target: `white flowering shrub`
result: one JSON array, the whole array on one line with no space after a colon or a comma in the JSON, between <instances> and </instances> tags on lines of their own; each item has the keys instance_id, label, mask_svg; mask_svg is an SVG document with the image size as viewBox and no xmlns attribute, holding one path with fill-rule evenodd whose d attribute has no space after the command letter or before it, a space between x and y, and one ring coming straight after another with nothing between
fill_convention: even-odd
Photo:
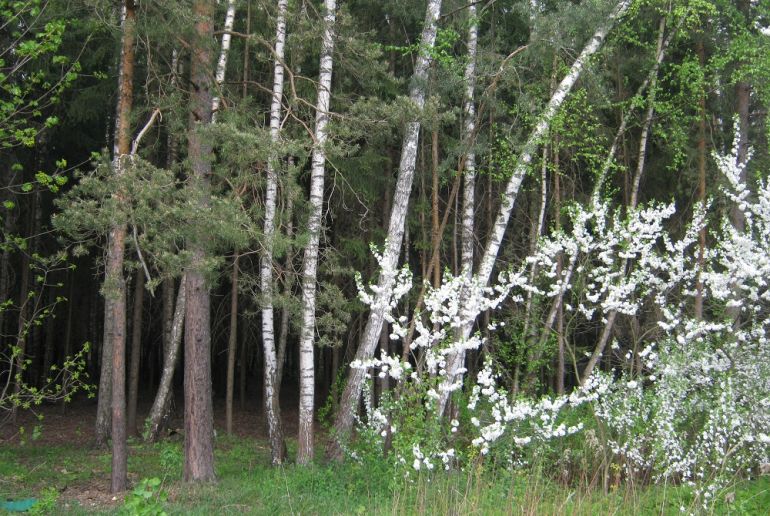
<instances>
[{"instance_id":1,"label":"white flowering shrub","mask_svg":"<svg viewBox=\"0 0 770 516\"><path fill-rule=\"evenodd\" d=\"M691 485L698 501L706 508L732 479L751 475L770 460L770 349L767 332L770 324L770 185L762 182L753 194L741 182L735 153L714 158L730 184L725 194L745 216L745 228L737 229L726 220L712 233L717 243L706 251L703 269L697 267L698 232L707 220L705 207L696 208L691 223L677 239L670 235L665 222L676 212L673 204L652 204L621 214L600 201L589 209L573 207L571 228L544 240L518 270L502 273L495 285L486 287L475 278L445 276L442 286L428 290L424 313L415 315L415 336L409 345L416 359L406 362L399 357L385 356L353 365L396 380L398 385L362 425L360 430L393 445L393 461L407 471L459 468L476 459L512 467L523 467L535 460L551 461L554 471L563 467L571 449L588 446L626 478ZM647 302L658 306L657 329L640 348L625 355L628 367L610 372L595 372L569 396L512 397L498 377L490 360L476 377L462 381L463 370L448 371L448 357L462 350L478 349L486 344L480 335L466 335L481 311L496 308L505 300L521 304L528 294L548 300L569 293L575 305L565 304L565 309L594 324L605 322L610 312L634 317ZM392 324L392 340L403 339L407 333L407 316L396 316L399 298L409 291L412 276L401 271L388 302L386 319ZM437 402L446 392L461 391L459 417L438 418ZM695 320L691 314L698 278L702 282L706 308L703 320ZM526 271L536 264L539 275L531 278ZM364 303L375 299L361 290ZM616 342L612 352L623 353Z\"/></svg>"}]
</instances>

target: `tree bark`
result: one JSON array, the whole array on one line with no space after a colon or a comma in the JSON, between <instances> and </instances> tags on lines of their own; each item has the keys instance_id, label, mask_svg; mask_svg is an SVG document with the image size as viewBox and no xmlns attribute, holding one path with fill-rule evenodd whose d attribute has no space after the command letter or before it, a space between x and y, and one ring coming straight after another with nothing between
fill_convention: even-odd
<instances>
[{"instance_id":1,"label":"tree bark","mask_svg":"<svg viewBox=\"0 0 770 516\"><path fill-rule=\"evenodd\" d=\"M221 102L221 88L224 82L231 40L231 33L233 28L235 15L236 11L235 0L228 0L228 3L222 37L219 57L216 72L215 79L217 87L217 93L212 100L212 118L211 122L215 124Z\"/></svg>"},{"instance_id":2,"label":"tree bark","mask_svg":"<svg viewBox=\"0 0 770 516\"><path fill-rule=\"evenodd\" d=\"M123 492L127 486L126 400L125 383L126 298L123 266L125 253L126 225L124 221L115 221L110 231L106 261L104 293L105 299L105 335L102 372L105 370L107 358L111 354L111 418L112 462L111 493ZM119 98L116 119L116 145L114 155L114 175L119 176L124 173L124 167L129 166L128 159L131 138L130 117L133 101L133 84L135 53L134 49L136 25L136 16L134 0L125 0L124 8L122 42L119 81ZM122 203L125 193L120 191L112 194ZM100 430L97 417L97 432Z\"/></svg>"},{"instance_id":3,"label":"tree bark","mask_svg":"<svg viewBox=\"0 0 770 516\"><path fill-rule=\"evenodd\" d=\"M184 427L185 431L184 448L185 452L184 481L211 481L215 480L213 449L213 419L211 373L210 294L204 275L207 255L206 244L202 235L195 240L189 241L187 246L191 254L191 261L186 272L185 355L184 393L185 401ZM188 135L188 157L191 169L190 184L194 202L202 212L208 210L210 204L211 146L199 129L211 123L212 117L211 76L212 56L209 43L213 36L213 24L212 17L214 5L211 0L194 0L193 13L195 17L195 31L191 43L191 83L193 90L190 100L191 114Z\"/></svg>"},{"instance_id":4,"label":"tree bark","mask_svg":"<svg viewBox=\"0 0 770 516\"><path fill-rule=\"evenodd\" d=\"M156 442L165 428L167 424L171 409L171 404L173 397L173 377L179 354L182 339L186 308L186 281L184 275L180 284L172 317L168 326L168 335L164 349L163 368L156 396L145 425L145 441L150 442ZM173 300L173 281L170 282L171 299Z\"/></svg>"},{"instance_id":5,"label":"tree bark","mask_svg":"<svg viewBox=\"0 0 770 516\"><path fill-rule=\"evenodd\" d=\"M312 156L310 195L310 213L308 225L309 240L305 252L303 263L302 294L302 328L300 336L300 389L298 449L297 462L301 464L307 464L313 460L314 452L314 359L315 315L316 282L320 235L322 230L322 210L324 190L327 131L330 103L334 36L336 16L336 0L325 0L324 32L320 62L319 82L316 112L315 139Z\"/></svg>"},{"instance_id":6,"label":"tree bark","mask_svg":"<svg viewBox=\"0 0 770 516\"><path fill-rule=\"evenodd\" d=\"M473 274L474 256L474 237L475 185L475 153L473 149L476 129L475 125L476 113L474 94L476 83L476 62L478 31L478 21L476 17L476 4L471 4L468 8L468 16L470 21L467 44L468 50L467 62L464 74L465 90L463 140L467 150L465 155L462 214L461 249L461 274L470 280ZM453 382L465 362L465 349L450 354L447 360L447 373ZM443 416L449 397L449 391L442 391L439 400L439 411ZM461 339L462 335L458 333L457 337Z\"/></svg>"},{"instance_id":7,"label":"tree bark","mask_svg":"<svg viewBox=\"0 0 770 516\"><path fill-rule=\"evenodd\" d=\"M136 283L134 292L132 326L132 339L129 372L129 381L127 415L127 427L129 432L135 436L137 433L137 422L136 415L137 411L138 395L139 373L141 353L142 331L142 320L144 300L145 276L143 269L138 269L136 277Z\"/></svg>"},{"instance_id":8,"label":"tree bark","mask_svg":"<svg viewBox=\"0 0 770 516\"><path fill-rule=\"evenodd\" d=\"M233 411L234 378L235 374L235 359L237 350L238 320L238 294L239 256L236 254L233 260L233 269L231 277L230 313L229 326L229 335L227 355L226 390L226 431L228 435L232 435Z\"/></svg>"},{"instance_id":9,"label":"tree bark","mask_svg":"<svg viewBox=\"0 0 770 516\"><path fill-rule=\"evenodd\" d=\"M390 221L377 288L377 293L356 356L356 360L366 360L372 357L377 345L383 322L386 307L394 282L403 239L405 221L414 174L421 121L415 119L408 123L403 140L401 157ZM425 22L420 41L420 52L417 59L410 89L410 98L416 109L421 111L424 107L426 94L425 90L437 28L437 22L441 8L441 0L428 0ZM336 417L334 427L335 437L330 441L328 452L333 459L342 459L342 440L346 439L351 432L356 408L361 394L365 373L362 369L351 369Z\"/></svg>"},{"instance_id":10,"label":"tree bark","mask_svg":"<svg viewBox=\"0 0 770 516\"><path fill-rule=\"evenodd\" d=\"M286 22L287 0L279 0L275 47L274 75L270 119L270 134L273 150L267 165L267 180L265 202L263 249L260 266L260 283L262 294L262 331L264 355L264 398L268 430L271 446L271 458L274 465L282 464L285 459L285 446L282 428L277 383L277 362L274 332L273 281L273 250L278 179L277 174L278 160L277 149L280 139L280 129L282 108L284 77L283 63L286 34Z\"/></svg>"},{"instance_id":11,"label":"tree bark","mask_svg":"<svg viewBox=\"0 0 770 516\"><path fill-rule=\"evenodd\" d=\"M289 317L291 310L286 302L281 312L281 316L277 352L276 377L276 397L280 398L280 393L283 375L289 328ZM285 265L285 277L284 294L286 299L291 298L294 279L293 262L292 264L293 252L293 246L289 243L287 250ZM288 188L286 191L286 235L290 242L293 237L293 204L292 195ZM292 168L292 159L289 157L289 167Z\"/></svg>"}]
</instances>

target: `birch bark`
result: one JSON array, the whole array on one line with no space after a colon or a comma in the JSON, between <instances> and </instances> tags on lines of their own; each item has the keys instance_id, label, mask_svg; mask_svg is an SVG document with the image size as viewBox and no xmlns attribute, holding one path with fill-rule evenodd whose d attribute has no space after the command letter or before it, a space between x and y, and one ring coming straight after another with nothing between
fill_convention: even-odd
<instances>
[{"instance_id":1,"label":"birch bark","mask_svg":"<svg viewBox=\"0 0 770 516\"><path fill-rule=\"evenodd\" d=\"M377 295L373 305L355 358L359 360L366 360L372 357L378 343L386 309L394 282L403 239L404 227L415 169L420 127L420 120L413 120L407 124L402 146L402 150L387 237L383 254L382 267L377 287ZM428 0L425 22L420 41L420 49L410 87L410 99L418 110L422 110L425 104L427 77L432 58L432 50L436 37L437 23L441 8L441 0ZM362 369L351 369L347 381L335 422L335 438L330 441L328 450L330 457L337 459L342 459L341 439L345 439L351 431L355 412L361 394L365 373Z\"/></svg>"},{"instance_id":2,"label":"birch bark","mask_svg":"<svg viewBox=\"0 0 770 516\"><path fill-rule=\"evenodd\" d=\"M262 328L264 355L264 398L269 437L271 446L271 458L274 465L281 464L285 458L285 447L281 425L280 408L276 383L277 376L276 372L277 364L274 328L273 287L273 250L277 196L277 170L278 158L276 149L280 139L281 107L283 97L284 71L283 65L286 34L286 16L288 0L278 0L278 11L275 46L274 77L270 117L270 138L274 149L267 165L267 179L265 203L263 250L260 266L260 284L263 298L262 315Z\"/></svg>"},{"instance_id":3,"label":"birch bark","mask_svg":"<svg viewBox=\"0 0 770 516\"><path fill-rule=\"evenodd\" d=\"M297 463L308 464L314 457L314 436L313 427L314 405L314 351L316 283L319 241L321 230L321 220L324 188L327 132L329 117L333 55L334 34L336 17L336 0L325 0L324 31L320 61L319 83L316 110L315 140L312 156L310 195L310 213L308 225L309 240L305 252L303 262L302 293L302 327L300 335L299 362L300 386L298 448Z\"/></svg>"},{"instance_id":4,"label":"birch bark","mask_svg":"<svg viewBox=\"0 0 770 516\"><path fill-rule=\"evenodd\" d=\"M497 258L519 188L539 146L550 126L551 122L585 68L589 60L601 47L607 35L617 22L627 12L632 0L620 0L606 20L595 32L584 47L567 74L562 80L545 108L518 157L513 173L506 187L498 214L496 218L476 275L482 284L488 284ZM439 409L443 414L452 382L463 376L451 371L457 371L456 367L448 370L447 377L442 384L440 392ZM466 340L470 337L475 320L468 320L462 330L461 340Z\"/></svg>"},{"instance_id":5,"label":"birch bark","mask_svg":"<svg viewBox=\"0 0 770 516\"><path fill-rule=\"evenodd\" d=\"M470 280L473 275L474 247L475 173L475 153L473 149L476 111L474 97L474 93L476 82L476 61L478 30L478 21L476 17L476 4L471 4L468 8L468 14L470 21L467 44L468 50L467 62L464 74L465 90L463 140L467 150L465 157L463 191L461 247L461 274ZM461 349L451 353L447 358L447 372L448 380L455 381L465 362L465 350ZM443 415L449 396L449 391L442 391L439 401L439 413Z\"/></svg>"}]
</instances>

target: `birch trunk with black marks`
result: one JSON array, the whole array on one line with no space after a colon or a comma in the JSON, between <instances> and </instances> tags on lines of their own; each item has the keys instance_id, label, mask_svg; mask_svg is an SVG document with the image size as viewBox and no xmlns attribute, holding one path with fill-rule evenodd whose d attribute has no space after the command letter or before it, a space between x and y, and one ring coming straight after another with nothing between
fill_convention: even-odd
<instances>
[{"instance_id":1,"label":"birch trunk with black marks","mask_svg":"<svg viewBox=\"0 0 770 516\"><path fill-rule=\"evenodd\" d=\"M308 224L309 239L304 255L302 277L302 325L299 350L300 356L299 364L300 386L298 450L297 460L298 464L307 464L313 460L314 452L314 433L313 429L314 409L314 351L316 283L320 233L322 228L322 210L324 189L327 131L330 104L334 35L336 16L336 0L325 0L324 31L320 61L319 83L316 107L316 119L311 171L310 200L310 212Z\"/></svg>"},{"instance_id":2,"label":"birch trunk with black marks","mask_svg":"<svg viewBox=\"0 0 770 516\"><path fill-rule=\"evenodd\" d=\"M284 70L283 66L286 35L286 16L288 0L279 0L275 47L274 76L270 117L270 136L273 150L267 165L267 185L266 183L263 247L260 266L260 285L262 293L262 331L264 355L264 393L265 411L271 448L271 458L274 465L282 464L285 459L285 446L282 429L277 384L277 363L274 330L273 285L273 251L278 180L277 171L279 160L277 149L280 139L280 129L282 108L284 77Z\"/></svg>"},{"instance_id":3,"label":"birch trunk with black marks","mask_svg":"<svg viewBox=\"0 0 770 516\"><path fill-rule=\"evenodd\" d=\"M421 122L417 118L407 124L403 140L395 193L392 200L392 210L384 250L377 291L356 356L356 360L366 360L372 358L378 343L386 309L395 279L402 243L409 199L413 182ZM419 112L423 109L425 102L427 81L437 29L437 23L441 8L441 0L429 0L423 29L420 40L420 49L410 87L410 100ZM329 455L335 459L342 459L342 441L349 436L362 390L365 373L362 369L351 369L336 417L334 427L335 437L329 441Z\"/></svg>"},{"instance_id":4,"label":"birch trunk with black marks","mask_svg":"<svg viewBox=\"0 0 770 516\"><path fill-rule=\"evenodd\" d=\"M489 283L521 183L530 167L538 147L549 129L552 121L566 99L572 88L588 64L590 59L601 47L610 31L618 21L628 10L632 0L621 0L589 40L552 96L529 136L517 159L512 175L507 184L497 216L480 262L479 270L476 275L480 284L485 285ZM470 336L476 319L467 321L462 330L461 340L467 340ZM440 402L440 406L445 406L447 397L446 390L451 385L449 375L443 383ZM453 375L455 381L463 377L459 374ZM552 316L555 320L556 313Z\"/></svg>"},{"instance_id":5,"label":"birch trunk with black marks","mask_svg":"<svg viewBox=\"0 0 770 516\"><path fill-rule=\"evenodd\" d=\"M474 92L476 84L476 62L478 31L478 21L476 17L476 4L471 4L468 8L468 14L470 22L467 45L468 51L467 62L464 74L465 89L463 141L467 149L465 156L463 191L461 245L461 274L470 280L473 276L474 254L475 172L475 153L473 148L475 132L476 113ZM451 352L447 358L447 382L451 383L455 381L465 362L465 349ZM449 392L442 389L439 401L439 413L443 416L449 397Z\"/></svg>"},{"instance_id":6,"label":"birch trunk with black marks","mask_svg":"<svg viewBox=\"0 0 770 516\"><path fill-rule=\"evenodd\" d=\"M236 11L235 4L235 0L228 0L228 3L222 37L219 57L216 72L215 79L217 87L217 93L212 100L212 123L215 123L221 102L221 89L224 82L231 40L231 33L233 29L235 15Z\"/></svg>"}]
</instances>

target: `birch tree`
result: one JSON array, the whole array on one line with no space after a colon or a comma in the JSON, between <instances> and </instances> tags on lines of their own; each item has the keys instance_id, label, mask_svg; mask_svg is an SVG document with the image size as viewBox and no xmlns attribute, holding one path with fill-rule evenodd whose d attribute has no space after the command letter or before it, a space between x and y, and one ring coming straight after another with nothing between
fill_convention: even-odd
<instances>
[{"instance_id":1,"label":"birch tree","mask_svg":"<svg viewBox=\"0 0 770 516\"><path fill-rule=\"evenodd\" d=\"M519 189L541 142L548 130L553 119L566 99L572 88L588 64L589 60L602 46L608 34L622 16L627 12L633 0L621 0L591 37L555 91L535 125L519 155L503 195L502 201L476 275L482 285L488 285L501 246ZM446 378L441 387L439 406L442 413L451 392L451 385L456 383L463 376L459 371L460 364L455 363L453 369L448 370ZM462 341L470 338L475 320L467 320L462 331Z\"/></svg>"},{"instance_id":2,"label":"birch tree","mask_svg":"<svg viewBox=\"0 0 770 516\"><path fill-rule=\"evenodd\" d=\"M325 0L324 30L320 60L319 82L316 106L316 116L311 171L310 198L310 212L308 226L309 239L303 259L302 284L302 327L300 335L300 356L299 365L300 385L298 451L297 460L298 464L308 464L314 457L314 435L313 428L315 379L314 368L315 310L317 268L324 188L327 132L330 103L336 6L335 0Z\"/></svg>"},{"instance_id":3,"label":"birch tree","mask_svg":"<svg viewBox=\"0 0 770 516\"><path fill-rule=\"evenodd\" d=\"M286 16L288 0L278 0L278 12L276 32L274 70L270 119L270 138L274 149L267 164L267 181L265 199L265 207L263 241L263 250L260 267L260 284L262 292L262 328L264 355L264 392L265 410L271 447L272 464L277 465L285 460L285 447L281 423L277 381L277 366L274 327L273 288L273 249L278 179L277 175L278 157L276 150L279 143L284 81L284 70L283 66L286 35ZM321 174L323 174L323 163L321 163Z\"/></svg>"},{"instance_id":4,"label":"birch tree","mask_svg":"<svg viewBox=\"0 0 770 516\"><path fill-rule=\"evenodd\" d=\"M415 169L421 123L419 119L415 118L407 124L403 140L395 193L393 199L389 226L382 257L380 276L376 289L378 293L369 315L355 359L363 361L372 357L378 344L386 308L390 302L391 291L395 282L396 270L401 250L408 205ZM419 51L410 87L410 100L419 112L424 108L428 73L432 60L432 53L437 31L437 23L441 8L441 0L429 0L423 29L420 40ZM362 391L365 371L351 368L336 417L334 428L336 435L329 445L329 455L338 459L342 457L341 442L351 431L356 408Z\"/></svg>"},{"instance_id":5,"label":"birch tree","mask_svg":"<svg viewBox=\"0 0 770 516\"><path fill-rule=\"evenodd\" d=\"M468 15L470 22L467 44L468 49L467 62L464 75L465 90L463 140L467 148L463 173L462 231L461 236L461 274L471 279L473 274L474 246L475 178L476 171L475 154L473 147L474 142L476 109L474 99L474 93L476 82L476 60L478 33L478 21L476 17L476 4L471 4L468 8ZM465 348L461 348L450 354L447 360L447 371L456 371L461 368L465 360ZM441 404L442 411L446 404Z\"/></svg>"}]
</instances>

